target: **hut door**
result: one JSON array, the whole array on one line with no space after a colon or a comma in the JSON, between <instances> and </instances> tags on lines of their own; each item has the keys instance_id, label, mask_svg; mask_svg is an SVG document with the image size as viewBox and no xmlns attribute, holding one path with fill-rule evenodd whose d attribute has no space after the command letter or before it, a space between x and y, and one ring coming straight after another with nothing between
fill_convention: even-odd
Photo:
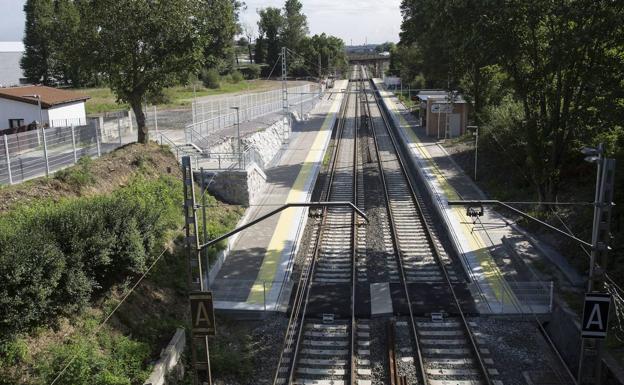
<instances>
[{"instance_id":1,"label":"hut door","mask_svg":"<svg viewBox=\"0 0 624 385\"><path fill-rule=\"evenodd\" d=\"M456 137L460 135L460 126L461 118L460 114L452 113L449 118L450 132L450 137Z\"/></svg>"}]
</instances>

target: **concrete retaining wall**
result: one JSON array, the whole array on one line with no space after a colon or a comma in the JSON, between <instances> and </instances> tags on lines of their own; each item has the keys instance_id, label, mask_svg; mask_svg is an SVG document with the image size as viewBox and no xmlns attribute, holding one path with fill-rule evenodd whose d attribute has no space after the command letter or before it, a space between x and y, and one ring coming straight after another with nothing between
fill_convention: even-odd
<instances>
[{"instance_id":1,"label":"concrete retaining wall","mask_svg":"<svg viewBox=\"0 0 624 385\"><path fill-rule=\"evenodd\" d=\"M227 203L248 206L256 203L265 187L266 187L266 174L257 165L253 164L244 170L205 171L204 176L206 179L206 183L210 182L208 189L210 193L219 199ZM201 173L195 172L195 180L201 183Z\"/></svg>"},{"instance_id":2,"label":"concrete retaining wall","mask_svg":"<svg viewBox=\"0 0 624 385\"><path fill-rule=\"evenodd\" d=\"M184 369L183 365L178 365L184 351L186 342L185 330L181 328L178 328L175 334L166 348L161 353L161 357L156 363L152 372L148 379L144 383L144 385L162 385L175 383L184 376ZM174 382L167 381L170 377Z\"/></svg>"},{"instance_id":3,"label":"concrete retaining wall","mask_svg":"<svg viewBox=\"0 0 624 385\"><path fill-rule=\"evenodd\" d=\"M269 127L265 129L244 137L242 140L244 146L252 148L256 151L260 158L260 166L264 168L272 162L281 149L285 132L289 131L287 124L280 120Z\"/></svg>"},{"instance_id":4,"label":"concrete retaining wall","mask_svg":"<svg viewBox=\"0 0 624 385\"><path fill-rule=\"evenodd\" d=\"M270 163L274 162L279 154L282 147L285 132L289 131L287 124L280 120L266 128L250 134L244 135L241 139L243 148L251 148L257 155L257 163L260 168L265 169ZM237 152L237 138L233 137L227 137L220 142L210 147L209 152L213 154L231 154Z\"/></svg>"}]
</instances>

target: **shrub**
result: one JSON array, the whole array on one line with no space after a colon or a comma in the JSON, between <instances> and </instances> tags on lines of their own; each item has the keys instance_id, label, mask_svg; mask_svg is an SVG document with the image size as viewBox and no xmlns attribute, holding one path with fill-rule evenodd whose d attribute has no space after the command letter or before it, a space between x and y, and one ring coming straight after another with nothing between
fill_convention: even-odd
<instances>
[{"instance_id":1,"label":"shrub","mask_svg":"<svg viewBox=\"0 0 624 385\"><path fill-rule=\"evenodd\" d=\"M149 357L149 349L146 344L134 341L125 336L113 335L105 329L98 338L80 338L68 344L56 344L44 353L49 359L35 362L35 371L40 377L43 383L50 383L69 360L74 359L57 383L61 385L126 385L142 383L149 374L144 364Z\"/></svg>"},{"instance_id":2,"label":"shrub","mask_svg":"<svg viewBox=\"0 0 624 385\"><path fill-rule=\"evenodd\" d=\"M261 71L261 66L256 64L250 64L245 70L245 74L248 80L249 79L257 79L260 77Z\"/></svg>"},{"instance_id":3,"label":"shrub","mask_svg":"<svg viewBox=\"0 0 624 385\"><path fill-rule=\"evenodd\" d=\"M80 311L88 304L92 297L133 275L143 272L153 260L156 249L160 248L168 232L177 227L181 218L179 204L182 200L181 188L175 179L164 177L154 181L136 180L107 197L86 197L54 203L44 201L17 208L6 214L0 216L0 315L1 340L22 331L28 331L37 326L54 324L59 316L70 315Z\"/></svg>"},{"instance_id":4,"label":"shrub","mask_svg":"<svg viewBox=\"0 0 624 385\"><path fill-rule=\"evenodd\" d=\"M75 188L80 188L94 183L95 179L91 171L91 167L93 163L92 157L85 156L80 158L75 166L60 170L55 174L54 178L66 183Z\"/></svg>"},{"instance_id":5,"label":"shrub","mask_svg":"<svg viewBox=\"0 0 624 385\"><path fill-rule=\"evenodd\" d=\"M203 83L206 88L215 89L221 88L220 87L220 76L216 69L207 69L209 70L204 69L201 74L201 78Z\"/></svg>"},{"instance_id":6,"label":"shrub","mask_svg":"<svg viewBox=\"0 0 624 385\"><path fill-rule=\"evenodd\" d=\"M235 84L239 83L244 80L242 73L237 70L236 70L232 72L231 77L231 82Z\"/></svg>"},{"instance_id":7,"label":"shrub","mask_svg":"<svg viewBox=\"0 0 624 385\"><path fill-rule=\"evenodd\" d=\"M175 99L175 91L170 88L166 88L158 92L149 96L147 100L151 105L159 105L172 104Z\"/></svg>"}]
</instances>

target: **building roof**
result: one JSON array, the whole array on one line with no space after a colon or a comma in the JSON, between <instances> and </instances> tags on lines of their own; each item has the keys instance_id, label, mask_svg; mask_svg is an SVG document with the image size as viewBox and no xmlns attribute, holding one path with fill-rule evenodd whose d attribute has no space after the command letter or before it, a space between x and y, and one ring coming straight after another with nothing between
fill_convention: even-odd
<instances>
[{"instance_id":1,"label":"building roof","mask_svg":"<svg viewBox=\"0 0 624 385\"><path fill-rule=\"evenodd\" d=\"M0 52L24 52L25 48L24 49L24 44L20 41L0 41Z\"/></svg>"},{"instance_id":2,"label":"building roof","mask_svg":"<svg viewBox=\"0 0 624 385\"><path fill-rule=\"evenodd\" d=\"M422 101L426 101L430 99L434 100L438 103L448 103L448 92L444 90L424 90L419 92L416 96ZM466 103L466 101L461 94L456 94L455 98L453 103L458 104Z\"/></svg>"},{"instance_id":3,"label":"building roof","mask_svg":"<svg viewBox=\"0 0 624 385\"><path fill-rule=\"evenodd\" d=\"M18 87L0 88L0 98L9 99L31 104L39 104L35 95L39 95L41 99L41 104L43 108L48 108L68 103L79 101L84 101L90 98L89 96L78 92L66 90L51 87L36 85L38 86L28 86Z\"/></svg>"}]
</instances>

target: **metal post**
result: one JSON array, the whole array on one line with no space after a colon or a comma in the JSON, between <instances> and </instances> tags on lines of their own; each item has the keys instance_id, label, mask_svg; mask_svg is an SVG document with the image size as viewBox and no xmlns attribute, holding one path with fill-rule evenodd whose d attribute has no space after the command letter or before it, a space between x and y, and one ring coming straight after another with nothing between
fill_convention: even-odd
<instances>
[{"instance_id":1,"label":"metal post","mask_svg":"<svg viewBox=\"0 0 624 385\"><path fill-rule=\"evenodd\" d=\"M12 176L10 159L10 155L8 145L7 136L5 133L3 136L5 152L7 167L8 172L9 184L13 184Z\"/></svg>"},{"instance_id":2,"label":"metal post","mask_svg":"<svg viewBox=\"0 0 624 385\"><path fill-rule=\"evenodd\" d=\"M193 291L197 289L202 292L206 291L204 283L204 271L202 267L201 253L198 235L197 211L197 207L195 199L195 187L190 156L184 156L182 160L184 195L184 208L186 228L186 244L190 273L188 277L189 289ZM194 372L193 379L193 383L197 385L200 383L200 371L197 353L198 348L205 348L205 362L200 363L206 368L206 379L209 385L212 385L209 351L209 345L208 336L196 336L192 331L191 340L191 347L193 367Z\"/></svg>"},{"instance_id":3,"label":"metal post","mask_svg":"<svg viewBox=\"0 0 624 385\"><path fill-rule=\"evenodd\" d=\"M155 131L158 132L158 124L157 107L155 106L153 106L154 115L155 127Z\"/></svg>"},{"instance_id":4,"label":"metal post","mask_svg":"<svg viewBox=\"0 0 624 385\"><path fill-rule=\"evenodd\" d=\"M72 143L73 148L74 162L76 164L78 160L77 155L76 145L75 136L75 130L74 125L71 125L70 128L71 129Z\"/></svg>"},{"instance_id":5,"label":"metal post","mask_svg":"<svg viewBox=\"0 0 624 385\"><path fill-rule=\"evenodd\" d=\"M50 171L49 166L48 151L47 146L47 142L45 133L45 129L42 124L41 130L42 130L43 147L46 170L46 176L49 176Z\"/></svg>"},{"instance_id":6,"label":"metal post","mask_svg":"<svg viewBox=\"0 0 624 385\"><path fill-rule=\"evenodd\" d=\"M118 118L118 128L119 144L121 145L123 144L122 139L121 123L121 119Z\"/></svg>"},{"instance_id":7,"label":"metal post","mask_svg":"<svg viewBox=\"0 0 624 385\"><path fill-rule=\"evenodd\" d=\"M606 158L604 152L604 147L601 143L594 151L594 156L585 159L597 163L597 171L592 238L592 243L587 290L588 293L604 291L604 283L607 261L608 243L611 235L609 230L614 187L614 178L615 160ZM594 340L592 345L596 352L591 383L600 385L602 381L602 360L603 340ZM583 384L586 345L586 340L582 338L577 378L578 384Z\"/></svg>"},{"instance_id":8,"label":"metal post","mask_svg":"<svg viewBox=\"0 0 624 385\"><path fill-rule=\"evenodd\" d=\"M284 135L285 140L288 134L289 110L288 94L287 83L287 68L286 47L282 47L282 51L281 53L282 59L281 64L282 62L282 106L284 118L284 124L286 125Z\"/></svg>"},{"instance_id":9,"label":"metal post","mask_svg":"<svg viewBox=\"0 0 624 385\"><path fill-rule=\"evenodd\" d=\"M478 156L478 146L479 132L479 128L477 125L475 133L475 159L474 180L477 181L477 176Z\"/></svg>"},{"instance_id":10,"label":"metal post","mask_svg":"<svg viewBox=\"0 0 624 385\"><path fill-rule=\"evenodd\" d=\"M200 170L201 176L202 196L201 194L202 202L202 215L203 237L203 242L207 244L207 231L206 208L207 204L206 199L206 195L208 186L206 182L206 178L203 166ZM206 261L207 277L207 286L210 287L210 265L208 249L207 248L205 254L204 252L204 257Z\"/></svg>"},{"instance_id":11,"label":"metal post","mask_svg":"<svg viewBox=\"0 0 624 385\"><path fill-rule=\"evenodd\" d=\"M94 127L96 140L97 156L100 157L101 155L100 135L100 134L98 131L98 127L97 123Z\"/></svg>"}]
</instances>

